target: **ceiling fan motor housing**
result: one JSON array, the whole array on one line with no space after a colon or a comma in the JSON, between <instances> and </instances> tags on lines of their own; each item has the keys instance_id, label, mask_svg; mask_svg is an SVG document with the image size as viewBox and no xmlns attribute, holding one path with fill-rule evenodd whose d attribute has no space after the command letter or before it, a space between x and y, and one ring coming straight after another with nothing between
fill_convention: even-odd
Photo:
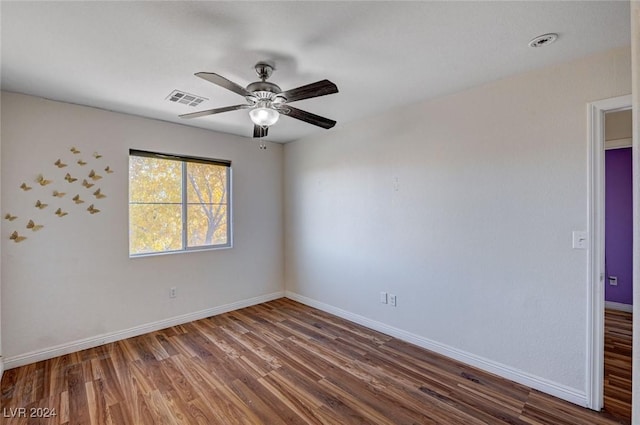
<instances>
[{"instance_id":1,"label":"ceiling fan motor housing","mask_svg":"<svg viewBox=\"0 0 640 425\"><path fill-rule=\"evenodd\" d=\"M246 88L246 90L251 93L251 96L247 96L247 100L251 103L261 102L263 104L267 103L270 107L272 102L278 104L286 102L286 98L283 96L276 96L283 92L278 85L266 81L272 74L274 69L271 64L260 62L255 65L256 72L261 80L250 84Z\"/></svg>"},{"instance_id":2,"label":"ceiling fan motor housing","mask_svg":"<svg viewBox=\"0 0 640 425\"><path fill-rule=\"evenodd\" d=\"M247 91L252 93L257 92L268 92L276 94L281 93L282 91L279 86L273 83L264 81L259 81L249 84L246 88Z\"/></svg>"},{"instance_id":3,"label":"ceiling fan motor housing","mask_svg":"<svg viewBox=\"0 0 640 425\"><path fill-rule=\"evenodd\" d=\"M258 81L248 85L246 89L252 95L245 97L249 103L254 105L260 103L269 107L278 105L286 102L286 98L279 94L283 91L276 84L264 81Z\"/></svg>"}]
</instances>

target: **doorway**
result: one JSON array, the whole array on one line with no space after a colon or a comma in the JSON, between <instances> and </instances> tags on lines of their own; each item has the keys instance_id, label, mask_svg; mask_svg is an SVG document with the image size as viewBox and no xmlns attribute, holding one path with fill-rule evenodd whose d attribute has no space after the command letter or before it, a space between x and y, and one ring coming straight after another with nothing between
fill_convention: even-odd
<instances>
[{"instance_id":1,"label":"doorway","mask_svg":"<svg viewBox=\"0 0 640 425\"><path fill-rule=\"evenodd\" d=\"M632 263L633 253L632 151L632 122L631 109L605 112L605 168L605 214L605 266L604 286L605 298L604 329L604 363L603 404L604 410L627 423L631 423L632 383L632 342L633 268Z\"/></svg>"},{"instance_id":2,"label":"doorway","mask_svg":"<svg viewBox=\"0 0 640 425\"><path fill-rule=\"evenodd\" d=\"M588 109L589 133L589 189L588 193L589 201L588 233L589 237L588 265L589 271L588 311L587 318L587 340L588 344L587 357L587 382L586 395L588 407L595 410L602 410L604 406L604 396L605 298L605 285L614 286L609 276L617 277L613 274L607 275L605 248L605 231L606 227L605 216L605 144L606 116L613 117L615 113L630 110L632 100L630 95L590 103Z\"/></svg>"}]
</instances>

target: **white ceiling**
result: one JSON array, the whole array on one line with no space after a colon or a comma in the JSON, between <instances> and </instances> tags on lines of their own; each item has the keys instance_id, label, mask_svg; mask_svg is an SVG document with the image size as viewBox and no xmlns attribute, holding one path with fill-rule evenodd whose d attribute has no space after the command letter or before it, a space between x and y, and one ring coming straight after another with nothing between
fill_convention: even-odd
<instances>
[{"instance_id":1,"label":"white ceiling","mask_svg":"<svg viewBox=\"0 0 640 425\"><path fill-rule=\"evenodd\" d=\"M518 73L630 44L630 9L627 1L409 2L263 2L110 2L10 2L1 2L1 79L2 89L251 137L253 126L245 109L186 121L177 115L245 102L240 96L192 75L198 71L215 72L243 86L258 79L252 67L259 61L273 60L277 68L270 80L285 90L327 78L337 85L341 93L297 102L292 106L345 123L389 109L454 92ZM270 131L267 141L286 142L325 130L284 116ZM193 108L165 100L175 88L210 99L201 107ZM549 32L559 33L556 44L534 50L526 45L531 38Z\"/></svg>"}]
</instances>

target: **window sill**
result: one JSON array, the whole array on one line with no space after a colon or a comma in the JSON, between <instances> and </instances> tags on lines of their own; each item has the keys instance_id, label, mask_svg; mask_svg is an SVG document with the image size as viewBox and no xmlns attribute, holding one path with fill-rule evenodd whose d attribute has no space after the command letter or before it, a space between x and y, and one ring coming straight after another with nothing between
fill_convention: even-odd
<instances>
[{"instance_id":1,"label":"window sill","mask_svg":"<svg viewBox=\"0 0 640 425\"><path fill-rule=\"evenodd\" d=\"M155 252L136 254L130 254L128 258L132 259L150 257L169 255L180 254L192 253L199 252L212 251L227 250L233 248L232 244L228 245L214 246L199 248L192 248L184 250L168 251L159 252Z\"/></svg>"}]
</instances>

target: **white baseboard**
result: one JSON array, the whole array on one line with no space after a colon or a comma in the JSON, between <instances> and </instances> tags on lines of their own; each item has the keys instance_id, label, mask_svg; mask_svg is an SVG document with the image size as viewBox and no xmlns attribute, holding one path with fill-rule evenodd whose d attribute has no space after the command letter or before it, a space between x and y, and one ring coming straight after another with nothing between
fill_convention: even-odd
<instances>
[{"instance_id":1,"label":"white baseboard","mask_svg":"<svg viewBox=\"0 0 640 425\"><path fill-rule=\"evenodd\" d=\"M280 291L227 304L150 323L119 331L99 335L23 354L5 358L4 366L9 369L79 351L155 331L209 317L284 297L284 292Z\"/></svg>"},{"instance_id":2,"label":"white baseboard","mask_svg":"<svg viewBox=\"0 0 640 425\"><path fill-rule=\"evenodd\" d=\"M633 311L633 305L609 301L605 301L605 308L610 309L627 312L632 313Z\"/></svg>"},{"instance_id":3,"label":"white baseboard","mask_svg":"<svg viewBox=\"0 0 640 425\"><path fill-rule=\"evenodd\" d=\"M5 367L4 366L4 362L2 357L0 355L0 380L1 382L4 371Z\"/></svg>"},{"instance_id":4,"label":"white baseboard","mask_svg":"<svg viewBox=\"0 0 640 425\"><path fill-rule=\"evenodd\" d=\"M543 392L586 408L587 404L586 393L570 387L548 380L491 360L437 342L403 330L332 306L286 290L285 297L313 307L405 341L469 365Z\"/></svg>"}]
</instances>

